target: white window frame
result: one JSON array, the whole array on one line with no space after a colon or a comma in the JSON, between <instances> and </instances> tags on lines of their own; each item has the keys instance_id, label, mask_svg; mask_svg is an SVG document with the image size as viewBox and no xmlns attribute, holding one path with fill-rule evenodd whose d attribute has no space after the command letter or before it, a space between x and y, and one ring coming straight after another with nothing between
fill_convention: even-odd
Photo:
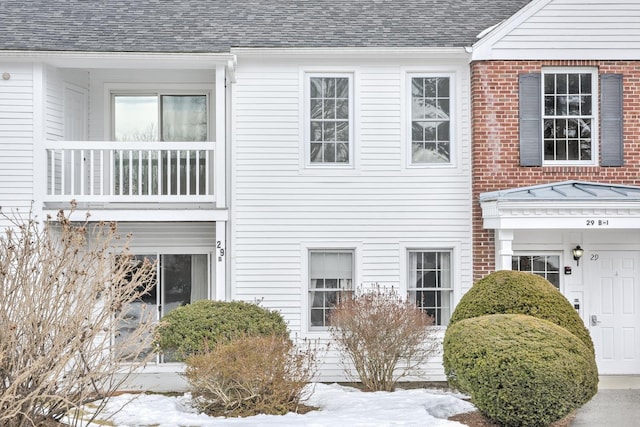
<instances>
[{"instance_id":1,"label":"white window frame","mask_svg":"<svg viewBox=\"0 0 640 427\"><path fill-rule=\"evenodd\" d=\"M355 154L355 101L355 80L353 72L312 72L308 71L303 73L304 84L303 119L303 142L304 164L305 168L314 169L353 169L355 164L354 158ZM325 162L311 163L311 140L310 136L311 126L311 117L310 113L311 101L310 94L311 78L347 78L349 86L348 94L349 100L348 114L349 114L348 124L349 130L348 150L349 162Z\"/></svg>"},{"instance_id":2,"label":"white window frame","mask_svg":"<svg viewBox=\"0 0 640 427\"><path fill-rule=\"evenodd\" d=\"M156 277L157 283L163 290L162 279L162 271L160 263L161 256L166 255L205 255L207 258L207 293L206 300L211 300L214 294L213 286L216 277L214 267L214 256L210 250L199 248L188 248L184 247L172 248L164 248L159 251L144 246L135 248L135 255L141 257L154 256L157 261L156 268ZM183 362L164 362L163 358L161 354L156 354L155 358L149 362L148 368L152 366L155 368L166 369L170 372L175 369L175 365L183 365ZM154 322L160 322L161 318L160 315L165 305L164 294L157 290L156 299L157 304L157 309L154 315ZM174 368L166 368L172 366Z\"/></svg>"},{"instance_id":3,"label":"white window frame","mask_svg":"<svg viewBox=\"0 0 640 427\"><path fill-rule=\"evenodd\" d=\"M542 251L528 250L526 251L514 251L512 258L512 264L511 268L513 268L513 257L520 257L525 256L529 257L544 256L546 257L551 256L558 256L558 278L559 276L558 285L558 289L562 292L564 287L563 284L563 256L562 252L554 251ZM522 271L521 269L517 271ZM525 271L530 273L530 271Z\"/></svg>"},{"instance_id":4,"label":"white window frame","mask_svg":"<svg viewBox=\"0 0 640 427\"><path fill-rule=\"evenodd\" d=\"M106 140L115 141L115 109L114 96L157 96L159 101L161 95L199 95L206 96L207 120L207 134L206 141L212 141L212 135L215 135L215 120L214 109L211 103L215 101L213 94L213 89L204 85L194 84L163 84L143 83L139 84L133 83L107 83L104 88L105 126L104 128ZM161 108L159 103L158 112L158 133L160 133L161 115Z\"/></svg>"},{"instance_id":5,"label":"white window frame","mask_svg":"<svg viewBox=\"0 0 640 427\"><path fill-rule=\"evenodd\" d=\"M324 242L302 242L301 248L301 331L307 335L323 337L328 337L328 326L311 326L310 285L310 257L311 252L351 252L353 265L352 268L352 290L355 292L360 283L360 277L361 255L362 251L360 242L351 242L328 241Z\"/></svg>"},{"instance_id":6,"label":"white window frame","mask_svg":"<svg viewBox=\"0 0 640 427\"><path fill-rule=\"evenodd\" d=\"M158 127L157 132L157 140L152 142L158 142L162 141L162 110L161 97L165 95L205 96L206 112L205 116L207 120L205 142L212 142L211 136L215 134L216 119L213 113L211 102L216 100L212 96L214 90L203 85L193 84L176 84L172 85L147 83L143 84L121 83L105 84L105 111L110 112L105 115L105 131L108 141L115 141L115 96L154 96L158 99L157 118ZM218 176L213 176L213 183L218 182ZM219 171L217 163L214 168L214 174ZM201 186L205 186L204 180L201 178Z\"/></svg>"},{"instance_id":7,"label":"white window frame","mask_svg":"<svg viewBox=\"0 0 640 427\"><path fill-rule=\"evenodd\" d=\"M343 249L312 249L308 251L309 263L309 281L307 286L308 288L309 300L310 302L312 293L320 292L323 295L337 293L336 302L339 302L339 293L344 292L353 293L355 290L354 278L355 264L355 255L353 250ZM350 287L343 287L339 285L335 288L320 287L316 288L311 288L311 259L314 254L318 254L322 255L329 254L341 254L346 256L351 255L351 283ZM325 329L329 327L329 324L319 325L312 325L312 311L314 307L310 303L308 311L308 320L310 329ZM323 304L322 309L323 312L331 312L331 307Z\"/></svg>"},{"instance_id":8,"label":"white window frame","mask_svg":"<svg viewBox=\"0 0 640 427\"><path fill-rule=\"evenodd\" d=\"M405 76L405 100L406 109L404 129L405 137L406 167L410 169L425 169L449 167L455 166L456 162L457 138L458 125L457 120L457 81L455 72L430 72L408 71ZM413 163L413 144L412 129L413 125L412 84L413 78L449 78L449 162L417 162Z\"/></svg>"},{"instance_id":9,"label":"white window frame","mask_svg":"<svg viewBox=\"0 0 640 427\"><path fill-rule=\"evenodd\" d=\"M565 165L574 166L589 166L598 164L599 152L599 114L600 116L599 103L600 96L599 87L599 76L598 69L594 67L543 67L541 71L541 80L540 85L541 97L540 108L542 144L541 150L543 166L561 166ZM578 117L580 116L547 116L545 113L545 76L548 74L590 74L592 77L592 86L591 90L592 102L592 110L590 118L592 120L591 131L591 160L545 160L545 150L544 125L545 119L556 117L561 118Z\"/></svg>"},{"instance_id":10,"label":"white window frame","mask_svg":"<svg viewBox=\"0 0 640 427\"><path fill-rule=\"evenodd\" d=\"M407 297L411 301L410 292L419 290L428 291L447 291L449 296L449 315L445 324L435 324L435 326L445 329L449 323L451 315L452 315L455 308L456 278L457 280L456 274L454 269L456 264L455 257L456 251L452 247L445 248L423 247L408 247L404 249L405 254L404 267L405 273L403 279L403 285L404 285ZM449 253L449 273L450 287L446 288L434 288L436 287L420 288L412 287L409 282L411 278L411 253Z\"/></svg>"}]
</instances>

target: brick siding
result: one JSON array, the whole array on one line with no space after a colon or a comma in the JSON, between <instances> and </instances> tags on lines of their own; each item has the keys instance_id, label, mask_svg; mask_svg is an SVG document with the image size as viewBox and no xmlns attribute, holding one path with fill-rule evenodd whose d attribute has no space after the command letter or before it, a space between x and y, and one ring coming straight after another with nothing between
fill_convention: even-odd
<instances>
[{"instance_id":1,"label":"brick siding","mask_svg":"<svg viewBox=\"0 0 640 427\"><path fill-rule=\"evenodd\" d=\"M630 185L640 185L640 61L481 61L472 64L471 92L472 96L473 156L473 228L474 280L480 279L495 269L494 231L483 229L479 195L484 192L568 180L577 180ZM546 66L562 66L597 67L600 74L623 74L624 167L604 167L594 166L522 167L519 162L518 77L524 73L538 73Z\"/></svg>"}]
</instances>

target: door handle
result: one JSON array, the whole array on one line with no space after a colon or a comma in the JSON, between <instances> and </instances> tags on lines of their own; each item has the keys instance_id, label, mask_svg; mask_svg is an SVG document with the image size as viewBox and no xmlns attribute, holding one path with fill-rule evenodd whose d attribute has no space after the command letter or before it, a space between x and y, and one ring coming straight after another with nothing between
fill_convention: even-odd
<instances>
[{"instance_id":1,"label":"door handle","mask_svg":"<svg viewBox=\"0 0 640 427\"><path fill-rule=\"evenodd\" d=\"M598 320L597 315L591 315L591 326L596 326L602 322Z\"/></svg>"}]
</instances>

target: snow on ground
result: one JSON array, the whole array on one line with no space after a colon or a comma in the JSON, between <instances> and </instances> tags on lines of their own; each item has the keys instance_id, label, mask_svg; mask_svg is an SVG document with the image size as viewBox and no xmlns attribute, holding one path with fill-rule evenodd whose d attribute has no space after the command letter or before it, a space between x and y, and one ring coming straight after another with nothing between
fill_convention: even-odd
<instances>
[{"instance_id":1,"label":"snow on ground","mask_svg":"<svg viewBox=\"0 0 640 427\"><path fill-rule=\"evenodd\" d=\"M305 404L321 408L303 415L291 413L282 416L260 415L244 418L216 418L197 413L191 406L191 399L188 394L177 397L171 397L153 394L123 395L112 398L99 418L102 422L107 420L117 427L215 427L222 426L259 427L292 426L326 427L405 426L458 427L463 425L446 419L450 416L474 410L473 405L461 399L461 395L454 395L435 390L416 389L387 392L363 392L354 388L341 386L337 384L312 384L307 386L310 396Z\"/></svg>"}]
</instances>

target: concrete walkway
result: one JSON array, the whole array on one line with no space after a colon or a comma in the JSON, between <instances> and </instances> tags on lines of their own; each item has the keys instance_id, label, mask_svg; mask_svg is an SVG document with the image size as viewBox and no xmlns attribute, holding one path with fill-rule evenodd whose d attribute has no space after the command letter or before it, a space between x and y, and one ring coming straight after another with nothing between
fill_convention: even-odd
<instances>
[{"instance_id":1,"label":"concrete walkway","mask_svg":"<svg viewBox=\"0 0 640 427\"><path fill-rule=\"evenodd\" d=\"M634 376L611 376L600 378L599 388L598 392L591 401L578 410L571 427L635 427L640 426L640 377Z\"/></svg>"}]
</instances>

